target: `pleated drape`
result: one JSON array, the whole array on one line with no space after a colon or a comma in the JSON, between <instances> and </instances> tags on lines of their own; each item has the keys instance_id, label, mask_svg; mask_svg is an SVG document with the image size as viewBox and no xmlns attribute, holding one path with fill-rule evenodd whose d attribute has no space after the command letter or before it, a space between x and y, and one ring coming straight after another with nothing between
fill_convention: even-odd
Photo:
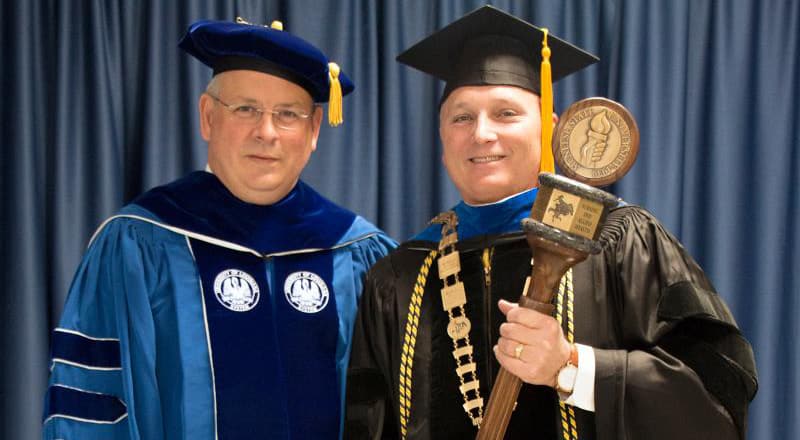
<instances>
[{"instance_id":1,"label":"pleated drape","mask_svg":"<svg viewBox=\"0 0 800 440\"><path fill-rule=\"evenodd\" d=\"M302 178L328 197L370 219L401 241L420 229L436 213L459 199L442 166L437 114L441 84L393 61L398 52L484 2L461 0L239 0L117 1L1 0L0 5L0 121L2 271L0 299L0 439L39 438L42 402L48 369L49 336L60 315L66 290L90 235L100 222L141 192L205 166L206 149L198 130L197 100L210 76L209 70L177 49L177 42L188 25L199 18L232 19L239 15L254 23L282 19L286 29L318 45L354 79L357 91L344 101L345 124L338 128L323 127L321 142ZM626 200L649 208L679 237L708 273L756 350L761 387L751 409L749 439L800 438L800 327L798 323L800 274L800 176L800 134L800 2L789 0L550 0L490 2L599 55L602 62L556 85L555 101L558 112L577 99L601 95L624 103L636 117L641 133L641 154L631 173L611 189Z\"/></svg>"}]
</instances>

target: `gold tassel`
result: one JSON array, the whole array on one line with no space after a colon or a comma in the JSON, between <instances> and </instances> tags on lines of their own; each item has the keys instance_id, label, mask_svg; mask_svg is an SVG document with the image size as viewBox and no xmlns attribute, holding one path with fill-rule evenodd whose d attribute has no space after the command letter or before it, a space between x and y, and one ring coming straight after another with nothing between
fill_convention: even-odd
<instances>
[{"instance_id":1,"label":"gold tassel","mask_svg":"<svg viewBox=\"0 0 800 440\"><path fill-rule=\"evenodd\" d=\"M271 23L270 28L275 30L282 31L284 30L282 21L277 20L275 20Z\"/></svg>"},{"instance_id":2,"label":"gold tassel","mask_svg":"<svg viewBox=\"0 0 800 440\"><path fill-rule=\"evenodd\" d=\"M540 172L544 172L555 173L555 168L552 150L552 138L553 124L552 120L553 110L553 98L550 57L551 53L547 40L548 34L548 30L543 27L542 59L540 73L540 80L541 132L541 145Z\"/></svg>"},{"instance_id":3,"label":"gold tassel","mask_svg":"<svg viewBox=\"0 0 800 440\"><path fill-rule=\"evenodd\" d=\"M339 125L343 122L342 93L341 86L339 79L340 68L335 62L331 62L328 64L329 68L330 90L328 114L328 118L330 126L335 127Z\"/></svg>"}]
</instances>

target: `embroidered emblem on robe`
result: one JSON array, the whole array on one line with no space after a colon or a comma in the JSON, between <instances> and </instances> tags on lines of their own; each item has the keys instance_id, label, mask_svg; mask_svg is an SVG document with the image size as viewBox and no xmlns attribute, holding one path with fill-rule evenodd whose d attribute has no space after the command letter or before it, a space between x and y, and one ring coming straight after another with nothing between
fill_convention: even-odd
<instances>
[{"instance_id":1,"label":"embroidered emblem on robe","mask_svg":"<svg viewBox=\"0 0 800 440\"><path fill-rule=\"evenodd\" d=\"M323 279L318 275L312 272L304 271L300 271L290 274L286 279L284 285L285 296L290 305L299 311L306 313L316 313L325 308L328 303L330 294L327 286Z\"/></svg>"},{"instance_id":2,"label":"embroidered emblem on robe","mask_svg":"<svg viewBox=\"0 0 800 440\"><path fill-rule=\"evenodd\" d=\"M238 312L246 312L252 310L258 302L260 295L258 284L252 276L247 273L237 269L228 269L219 273L216 277L214 283L214 291L218 301L225 307L230 310Z\"/></svg>"}]
</instances>

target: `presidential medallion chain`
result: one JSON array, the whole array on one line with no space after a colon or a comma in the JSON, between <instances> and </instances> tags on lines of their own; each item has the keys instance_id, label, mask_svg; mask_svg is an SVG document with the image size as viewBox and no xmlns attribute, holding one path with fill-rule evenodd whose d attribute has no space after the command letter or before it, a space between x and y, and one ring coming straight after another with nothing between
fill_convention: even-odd
<instances>
[{"instance_id":1,"label":"presidential medallion chain","mask_svg":"<svg viewBox=\"0 0 800 440\"><path fill-rule=\"evenodd\" d=\"M480 394L480 383L477 375L476 364L473 359L473 347L470 341L469 334L471 327L471 323L465 313L466 297L465 289L460 277L460 256L455 247L458 241L457 228L458 219L454 212L450 211L436 217L432 222L442 224L442 237L439 245L438 272L443 284L441 291L443 309L448 313L449 321L447 328L447 332L453 343L453 356L456 362L456 373L460 383L459 389L464 401L463 408L474 426L479 427L482 421L483 413L483 400Z\"/></svg>"},{"instance_id":2,"label":"presidential medallion chain","mask_svg":"<svg viewBox=\"0 0 800 440\"><path fill-rule=\"evenodd\" d=\"M403 351L406 362L401 366L400 383L401 429L404 439L406 435L406 426L410 413L411 369L420 306L428 271L433 259L437 260L439 276L443 284L441 292L443 310L448 313L449 320L447 332L453 343L453 356L456 362L455 371L460 383L459 390L464 401L463 408L474 426L480 427L483 415L483 400L480 394L480 385L473 356L474 350L469 337L471 323L466 315L465 306L467 302L465 288L460 277L460 255L456 248L458 240L457 228L458 218L454 212L450 211L439 215L430 222L443 224L438 250L431 251L423 264L415 286L406 334ZM574 343L574 316L573 312L574 296L571 268L561 280L556 301L556 317L559 323L563 323L566 317L567 337L570 343ZM578 440L578 433L574 407L559 401L563 440ZM484 260L484 270L490 270Z\"/></svg>"}]
</instances>

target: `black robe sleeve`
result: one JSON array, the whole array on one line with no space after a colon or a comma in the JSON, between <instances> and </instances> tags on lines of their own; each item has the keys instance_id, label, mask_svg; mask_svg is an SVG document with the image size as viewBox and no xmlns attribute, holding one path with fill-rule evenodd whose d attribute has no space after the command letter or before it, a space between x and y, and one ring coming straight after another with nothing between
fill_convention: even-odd
<instances>
[{"instance_id":1,"label":"black robe sleeve","mask_svg":"<svg viewBox=\"0 0 800 440\"><path fill-rule=\"evenodd\" d=\"M752 349L739 331L731 314L702 271L677 240L649 213L637 207L626 207L612 211L601 237L604 247L603 253L590 259L593 271L605 271L592 279L601 280L604 285L595 285L595 292L603 292L614 309L617 345L606 347L595 347L596 363L595 388L595 426L598 439L736 439L745 437L747 405L754 396L757 385Z\"/></svg>"}]
</instances>

